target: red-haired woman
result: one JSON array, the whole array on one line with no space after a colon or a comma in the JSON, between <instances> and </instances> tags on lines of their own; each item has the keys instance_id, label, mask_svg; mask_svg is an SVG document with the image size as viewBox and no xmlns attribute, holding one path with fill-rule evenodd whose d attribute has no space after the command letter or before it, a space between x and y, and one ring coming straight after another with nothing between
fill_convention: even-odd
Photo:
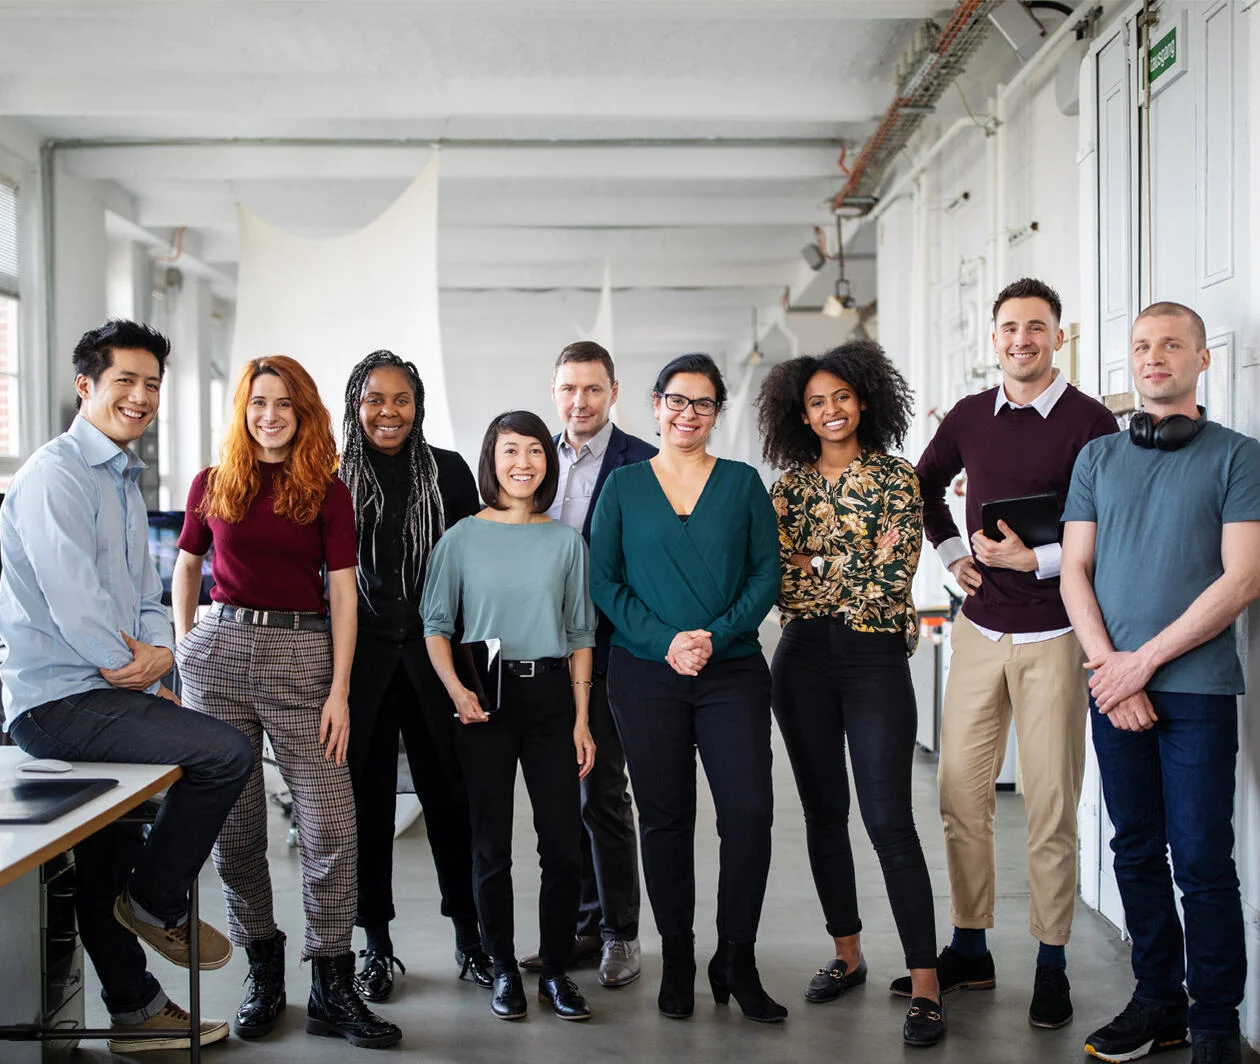
<instances>
[{"instance_id":1,"label":"red-haired woman","mask_svg":"<svg viewBox=\"0 0 1260 1064\"><path fill-rule=\"evenodd\" d=\"M351 944L357 890L355 806L346 756L349 733L348 686L357 628L355 523L350 494L336 475L337 459L330 417L309 374L292 358L272 356L252 360L241 370L220 464L198 473L190 490L172 587L179 666L186 705L239 727L253 741L256 767L218 837L212 856L224 887L231 941L246 947L250 963L248 992L233 1025L241 1037L258 1037L272 1030L284 1005L284 934L275 925L267 853L266 807L261 764L262 737L265 730L292 798L298 827L306 928L302 957L313 962L306 1028L312 1034L342 1035L355 1045L374 1047L397 1044L402 1032L368 1011L353 988L354 962ZM194 628L202 558L213 544L214 605Z\"/></svg>"}]
</instances>

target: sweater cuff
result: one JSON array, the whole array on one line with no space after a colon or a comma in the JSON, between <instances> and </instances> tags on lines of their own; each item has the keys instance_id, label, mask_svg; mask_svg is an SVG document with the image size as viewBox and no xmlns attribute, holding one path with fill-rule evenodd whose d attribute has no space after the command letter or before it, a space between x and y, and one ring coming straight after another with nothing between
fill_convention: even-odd
<instances>
[{"instance_id":1,"label":"sweater cuff","mask_svg":"<svg viewBox=\"0 0 1260 1064\"><path fill-rule=\"evenodd\" d=\"M955 536L941 542L935 549L941 562L947 569L960 559L971 555L961 536Z\"/></svg>"}]
</instances>

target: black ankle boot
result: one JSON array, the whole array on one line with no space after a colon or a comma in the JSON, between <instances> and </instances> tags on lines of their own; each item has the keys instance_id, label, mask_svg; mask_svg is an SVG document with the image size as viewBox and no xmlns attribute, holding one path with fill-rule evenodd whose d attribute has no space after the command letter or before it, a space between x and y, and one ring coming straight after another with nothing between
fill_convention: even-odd
<instances>
[{"instance_id":1,"label":"black ankle boot","mask_svg":"<svg viewBox=\"0 0 1260 1064\"><path fill-rule=\"evenodd\" d=\"M679 1019L690 1017L694 1010L694 982L696 971L694 952L694 935L662 936L662 956L663 964L661 982L658 997L658 1009L666 1018Z\"/></svg>"},{"instance_id":2,"label":"black ankle boot","mask_svg":"<svg viewBox=\"0 0 1260 1064\"><path fill-rule=\"evenodd\" d=\"M247 979L249 987L247 994L234 1018L233 1029L238 1036L247 1039L261 1037L271 1032L286 1005L284 952L286 937L282 931L276 930L272 938L250 943L246 948L249 964Z\"/></svg>"},{"instance_id":3,"label":"black ankle boot","mask_svg":"<svg viewBox=\"0 0 1260 1064\"><path fill-rule=\"evenodd\" d=\"M716 1004L726 1004L733 993L746 1018L761 1022L781 1022L788 1014L788 1010L769 997L763 989L756 966L754 943L736 943L728 941L720 944L717 952L709 965L709 979Z\"/></svg>"},{"instance_id":4,"label":"black ankle boot","mask_svg":"<svg viewBox=\"0 0 1260 1064\"><path fill-rule=\"evenodd\" d=\"M335 957L312 957L312 981L306 1024L306 1033L345 1037L352 1045L373 1048L394 1045L401 1040L401 1031L397 1026L384 1020L367 1009L353 988L354 968L354 954L348 951Z\"/></svg>"}]
</instances>

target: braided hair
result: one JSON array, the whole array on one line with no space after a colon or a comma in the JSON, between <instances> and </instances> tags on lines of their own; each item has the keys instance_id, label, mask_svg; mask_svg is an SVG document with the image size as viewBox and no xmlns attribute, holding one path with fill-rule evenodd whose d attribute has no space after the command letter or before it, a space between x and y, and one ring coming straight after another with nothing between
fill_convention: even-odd
<instances>
[{"instance_id":1,"label":"braided hair","mask_svg":"<svg viewBox=\"0 0 1260 1064\"><path fill-rule=\"evenodd\" d=\"M415 365L386 350L378 350L365 357L352 370L346 387L343 429L343 451L338 475L348 487L354 504L357 537L361 551L367 548L375 568L377 522L384 508L384 495L376 474L366 455L367 442L359 419L359 410L368 378L373 370L384 367L399 369L407 376L414 394L416 414L411 430L402 447L408 467L408 484L403 531L403 574L404 597L411 598L412 588L418 588L428 554L446 528L435 459L423 435L424 387ZM355 575L359 589L366 599L368 591L361 566Z\"/></svg>"}]
</instances>

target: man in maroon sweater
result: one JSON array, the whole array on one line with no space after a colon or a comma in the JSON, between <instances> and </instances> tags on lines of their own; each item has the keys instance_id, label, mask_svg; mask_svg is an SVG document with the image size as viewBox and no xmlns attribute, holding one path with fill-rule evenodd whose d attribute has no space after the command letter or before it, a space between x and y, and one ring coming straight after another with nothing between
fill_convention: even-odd
<instances>
[{"instance_id":1,"label":"man in maroon sweater","mask_svg":"<svg viewBox=\"0 0 1260 1064\"><path fill-rule=\"evenodd\" d=\"M1077 884L1076 814L1083 772L1088 689L1083 654L1059 595L1060 544L1029 548L1002 522L1000 542L983 535L980 509L985 501L1054 492L1061 514L1077 454L1091 439L1117 431L1116 419L1101 404L1072 387L1051 363L1063 340L1059 295L1040 280L1024 279L1007 286L995 301L992 342L1002 373L1002 385L959 400L944 419L917 466L924 503L925 533L968 597L952 631L952 656L940 738L939 791L951 888L952 941L938 959L942 990L992 988L996 975L984 932L994 924L994 841L995 788L1013 716L1018 740L1027 815L1027 863L1030 892L1030 931L1040 943L1029 1020L1036 1027L1059 1028L1073 1017L1065 951L1071 928ZM944 499L950 482L965 468L968 550Z\"/></svg>"}]
</instances>

